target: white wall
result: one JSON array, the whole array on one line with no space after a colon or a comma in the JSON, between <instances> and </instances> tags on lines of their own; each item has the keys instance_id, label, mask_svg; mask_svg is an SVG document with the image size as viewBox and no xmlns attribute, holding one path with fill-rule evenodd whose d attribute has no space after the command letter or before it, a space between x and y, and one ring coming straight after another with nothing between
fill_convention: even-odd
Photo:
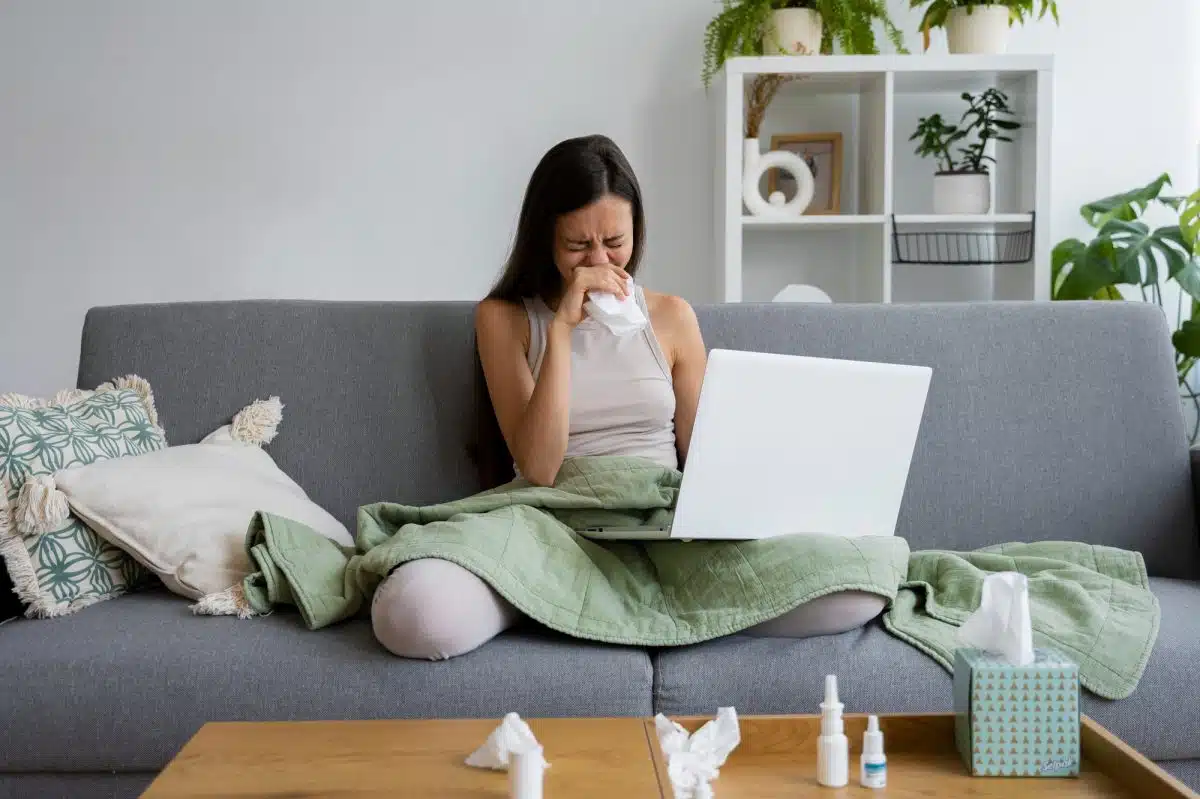
<instances>
[{"instance_id":1,"label":"white wall","mask_svg":"<svg viewBox=\"0 0 1200 799\"><path fill-rule=\"evenodd\" d=\"M0 389L42 394L73 383L80 326L87 307L111 303L259 297L354 299L475 299L486 290L503 259L528 174L545 149L566 136L605 131L627 151L644 184L651 228L645 283L701 301L711 299L713 256L708 231L712 214L710 110L698 77L703 26L718 4L686 0L502 0L419 4L386 0L0 0ZM1169 171L1188 187L1196 178L1200 75L1194 54L1200 11L1182 0L1140 0L1135 14L1123 0L1067 1L1064 26L1017 31L1012 49L1059 53L1054 160L1054 237L1081 233L1076 210L1082 202ZM906 0L893 0L897 19L916 29Z\"/></svg>"}]
</instances>

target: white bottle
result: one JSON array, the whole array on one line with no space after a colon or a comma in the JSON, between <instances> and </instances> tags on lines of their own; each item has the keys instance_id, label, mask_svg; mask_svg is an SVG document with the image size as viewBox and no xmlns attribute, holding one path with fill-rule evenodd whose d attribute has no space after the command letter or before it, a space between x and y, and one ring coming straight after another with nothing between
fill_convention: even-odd
<instances>
[{"instance_id":1,"label":"white bottle","mask_svg":"<svg viewBox=\"0 0 1200 799\"><path fill-rule=\"evenodd\" d=\"M827 675L825 679L825 697L820 706L822 716L821 721L821 733L818 739L818 781L821 785L829 787L842 787L848 785L848 740L844 733L844 727L842 715L843 705L838 701L837 680L836 675Z\"/></svg>"},{"instance_id":2,"label":"white bottle","mask_svg":"<svg viewBox=\"0 0 1200 799\"><path fill-rule=\"evenodd\" d=\"M542 799L544 774L546 766L542 746L538 746L523 750L515 750L510 753L509 772L509 799Z\"/></svg>"},{"instance_id":3,"label":"white bottle","mask_svg":"<svg viewBox=\"0 0 1200 799\"><path fill-rule=\"evenodd\" d=\"M886 788L887 778L886 758L883 748L883 735L879 728L878 716L871 714L868 718L868 727L864 733L862 753L860 761L860 783L863 788Z\"/></svg>"}]
</instances>

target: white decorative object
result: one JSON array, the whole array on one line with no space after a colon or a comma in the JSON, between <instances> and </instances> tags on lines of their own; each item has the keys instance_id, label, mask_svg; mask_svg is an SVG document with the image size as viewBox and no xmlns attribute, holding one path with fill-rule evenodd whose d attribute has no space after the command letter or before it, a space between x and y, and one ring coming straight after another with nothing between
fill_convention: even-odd
<instances>
[{"instance_id":1,"label":"white decorative object","mask_svg":"<svg viewBox=\"0 0 1200 799\"><path fill-rule=\"evenodd\" d=\"M991 206L991 196L990 175L986 173L940 173L934 176L933 206L934 213L940 215L981 215L989 213Z\"/></svg>"},{"instance_id":2,"label":"white decorative object","mask_svg":"<svg viewBox=\"0 0 1200 799\"><path fill-rule=\"evenodd\" d=\"M811 203L815 192L815 180L806 162L798 155L788 151L778 150L760 154L758 139L744 139L744 158L743 199L747 208L752 215L781 219L799 217ZM774 196L781 192L775 192L770 202L763 198L759 188L762 176L771 168L778 168L788 172L793 176L797 187L795 196L789 201L780 204Z\"/></svg>"},{"instance_id":3,"label":"white decorative object","mask_svg":"<svg viewBox=\"0 0 1200 799\"><path fill-rule=\"evenodd\" d=\"M953 8L948 14L945 25L949 52L953 54L1002 54L1006 52L1010 26L1010 13L1008 7L999 5L984 5L968 8Z\"/></svg>"},{"instance_id":4,"label":"white decorative object","mask_svg":"<svg viewBox=\"0 0 1200 799\"><path fill-rule=\"evenodd\" d=\"M769 55L819 55L823 32L823 19L817 11L811 9L795 8L787 8L773 11L764 36L764 54Z\"/></svg>"},{"instance_id":5,"label":"white decorative object","mask_svg":"<svg viewBox=\"0 0 1200 799\"><path fill-rule=\"evenodd\" d=\"M779 303L832 303L832 298L825 292L817 286L805 284L789 284L774 297L772 302Z\"/></svg>"}]
</instances>

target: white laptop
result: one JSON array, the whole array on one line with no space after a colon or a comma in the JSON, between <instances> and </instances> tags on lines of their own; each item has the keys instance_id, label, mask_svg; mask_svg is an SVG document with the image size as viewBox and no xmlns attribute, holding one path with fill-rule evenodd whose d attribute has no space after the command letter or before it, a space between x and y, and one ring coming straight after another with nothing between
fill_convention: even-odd
<instances>
[{"instance_id":1,"label":"white laptop","mask_svg":"<svg viewBox=\"0 0 1200 799\"><path fill-rule=\"evenodd\" d=\"M699 539L738 540L802 533L850 537L894 534L932 375L930 367L714 349L709 354L686 464L672 522L669 527L596 527L578 531L589 538L616 540Z\"/></svg>"}]
</instances>

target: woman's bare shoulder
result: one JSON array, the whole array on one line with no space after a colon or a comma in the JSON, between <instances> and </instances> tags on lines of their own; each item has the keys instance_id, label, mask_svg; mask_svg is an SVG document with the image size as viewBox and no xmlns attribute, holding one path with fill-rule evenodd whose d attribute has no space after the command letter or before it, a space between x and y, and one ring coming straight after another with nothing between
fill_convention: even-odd
<instances>
[{"instance_id":1,"label":"woman's bare shoulder","mask_svg":"<svg viewBox=\"0 0 1200 799\"><path fill-rule=\"evenodd\" d=\"M689 327L694 324L698 324L694 310L688 301L682 297L675 295L653 291L643 288L643 292L652 321L674 328L682 326Z\"/></svg>"},{"instance_id":2,"label":"woman's bare shoulder","mask_svg":"<svg viewBox=\"0 0 1200 799\"><path fill-rule=\"evenodd\" d=\"M529 328L527 315L523 304L496 298L487 298L477 304L474 315L475 329L478 336L510 335L516 338L524 347L528 348Z\"/></svg>"}]
</instances>

